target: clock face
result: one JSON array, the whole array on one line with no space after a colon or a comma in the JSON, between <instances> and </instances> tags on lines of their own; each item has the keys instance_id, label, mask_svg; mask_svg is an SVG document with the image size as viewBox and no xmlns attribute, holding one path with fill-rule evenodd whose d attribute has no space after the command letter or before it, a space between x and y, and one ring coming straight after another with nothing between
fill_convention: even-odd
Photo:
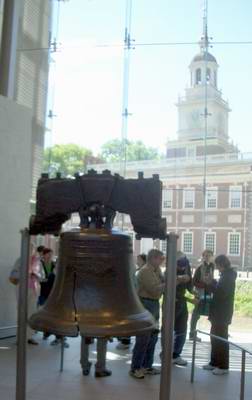
<instances>
[{"instance_id":1,"label":"clock face","mask_svg":"<svg viewBox=\"0 0 252 400\"><path fill-rule=\"evenodd\" d=\"M202 114L201 110L196 110L198 109L191 111L189 115L189 124L190 128L197 128L201 127L202 123Z\"/></svg>"}]
</instances>

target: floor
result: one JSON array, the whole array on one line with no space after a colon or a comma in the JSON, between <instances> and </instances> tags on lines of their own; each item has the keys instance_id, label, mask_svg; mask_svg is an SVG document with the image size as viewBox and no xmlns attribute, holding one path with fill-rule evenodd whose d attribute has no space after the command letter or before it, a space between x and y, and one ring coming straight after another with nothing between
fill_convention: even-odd
<instances>
[{"instance_id":1,"label":"floor","mask_svg":"<svg viewBox=\"0 0 252 400\"><path fill-rule=\"evenodd\" d=\"M149 376L142 380L136 380L128 375L130 360L130 351L120 351L116 349L116 340L108 345L108 366L113 372L112 376L108 378L95 379L93 375L93 368L89 377L82 376L79 361L79 355L80 339L69 339L70 348L65 350L64 371L59 373L60 359L60 346L50 347L50 338L45 342L38 333L39 346L28 346L27 381L27 400L140 400L159 400L159 386L160 380L159 376ZM202 370L202 365L208 361L209 347L209 341L204 341L197 345L197 352L195 376L195 384L190 384L190 364L192 347L191 342L187 341L184 351L184 357L189 360L189 365L185 368L173 366L172 400L238 400L240 384L240 355L238 351L231 350L231 366L229 375L219 377L213 376L211 372ZM15 400L15 354L16 350L15 339L5 339L0 341L0 400ZM252 357L248 357L246 372L246 391L245 400L252 399ZM92 345L92 361L95 361L95 346ZM160 365L158 357L159 349L157 349L156 365Z\"/></svg>"}]
</instances>

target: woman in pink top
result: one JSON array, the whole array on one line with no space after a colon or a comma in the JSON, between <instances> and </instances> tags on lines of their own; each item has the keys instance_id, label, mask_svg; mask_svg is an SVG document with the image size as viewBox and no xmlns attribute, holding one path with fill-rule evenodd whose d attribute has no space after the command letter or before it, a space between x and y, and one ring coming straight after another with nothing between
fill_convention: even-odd
<instances>
[{"instance_id":1,"label":"woman in pink top","mask_svg":"<svg viewBox=\"0 0 252 400\"><path fill-rule=\"evenodd\" d=\"M29 266L28 292L28 318L34 313L36 312L37 308L37 303L40 290L40 280L41 276L40 271L40 258L32 244L31 252L31 256ZM27 324L27 332L28 344L38 345L38 342L33 338L34 332Z\"/></svg>"}]
</instances>

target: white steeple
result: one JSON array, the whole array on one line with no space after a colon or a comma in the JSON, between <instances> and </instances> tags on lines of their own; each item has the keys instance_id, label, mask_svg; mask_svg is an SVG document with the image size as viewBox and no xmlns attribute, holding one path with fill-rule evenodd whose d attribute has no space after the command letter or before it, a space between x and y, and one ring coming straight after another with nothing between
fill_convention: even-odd
<instances>
[{"instance_id":1,"label":"white steeple","mask_svg":"<svg viewBox=\"0 0 252 400\"><path fill-rule=\"evenodd\" d=\"M205 86L206 82L213 86L217 89L217 73L218 65L215 57L208 51L210 46L208 34L207 9L207 1L205 1L203 17L203 30L201 38L199 42L200 49L200 53L196 54L189 67L191 72L191 87L194 87L198 85Z\"/></svg>"},{"instance_id":2,"label":"white steeple","mask_svg":"<svg viewBox=\"0 0 252 400\"><path fill-rule=\"evenodd\" d=\"M228 141L228 113L230 110L227 102L222 97L222 93L218 90L217 81L218 65L215 57L209 51L210 43L208 34L207 13L207 0L205 0L203 19L203 32L199 42L200 52L194 56L189 66L191 77L191 83L190 87L186 89L184 98L179 100L178 105L179 122L178 137L181 140L202 140L205 136L205 123L204 119L207 114L207 138L218 139Z\"/></svg>"}]
</instances>

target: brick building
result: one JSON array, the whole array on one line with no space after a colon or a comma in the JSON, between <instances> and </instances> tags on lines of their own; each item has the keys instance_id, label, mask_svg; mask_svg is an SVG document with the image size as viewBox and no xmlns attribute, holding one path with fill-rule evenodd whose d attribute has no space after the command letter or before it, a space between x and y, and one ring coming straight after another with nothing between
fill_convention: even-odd
<instances>
[{"instance_id":1,"label":"brick building","mask_svg":"<svg viewBox=\"0 0 252 400\"><path fill-rule=\"evenodd\" d=\"M186 89L184 98L179 98L177 103L178 115L178 125L177 140L168 141L166 159L158 161L127 162L126 177L136 177L138 171L143 171L146 177L158 173L163 183L163 215L167 220L168 230L177 232L179 236L178 246L195 264L200 256L204 248L211 248L215 254L225 253L229 256L233 264L241 268L246 269L252 267L252 251L251 247L252 233L252 176L251 172L252 160L252 154L241 154L229 139L228 132L228 118L230 110L228 102L224 100L221 92L218 88L218 65L215 57L208 52L208 36L203 36L200 43L200 51L192 60L190 66L191 86ZM135 252L147 251L153 245L152 241L147 239L140 242L135 241ZM90 165L99 172L105 169L109 169L113 172L120 172L120 164ZM129 220L126 216L125 230L131 231ZM154 245L164 249L165 243L156 242ZM117 221L120 227L120 215Z\"/></svg>"}]
</instances>

